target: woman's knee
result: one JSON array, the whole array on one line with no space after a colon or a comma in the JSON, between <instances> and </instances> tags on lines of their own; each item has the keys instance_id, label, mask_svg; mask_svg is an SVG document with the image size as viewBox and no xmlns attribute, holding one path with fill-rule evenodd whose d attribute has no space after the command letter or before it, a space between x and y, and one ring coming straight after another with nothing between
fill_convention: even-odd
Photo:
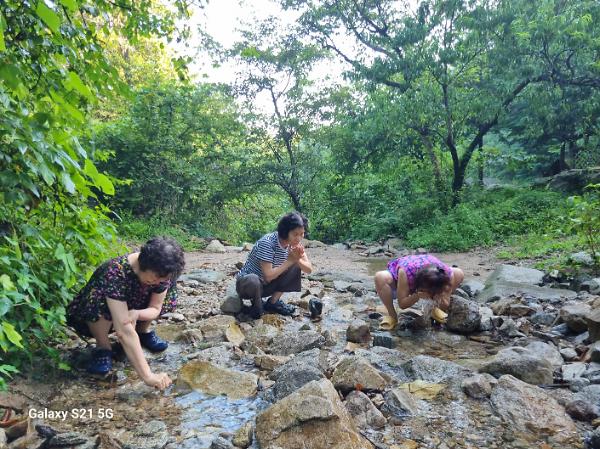
<instances>
[{"instance_id":1,"label":"woman's knee","mask_svg":"<svg viewBox=\"0 0 600 449\"><path fill-rule=\"evenodd\" d=\"M458 268L452 268L454 276L454 284L455 288L459 286L464 280L464 273L462 269Z\"/></svg>"},{"instance_id":2,"label":"woman's knee","mask_svg":"<svg viewBox=\"0 0 600 449\"><path fill-rule=\"evenodd\" d=\"M382 270L384 271L378 271L375 275L374 279L376 288L378 290L386 285L388 285L392 283L393 282L393 278L390 272L386 270Z\"/></svg>"}]
</instances>

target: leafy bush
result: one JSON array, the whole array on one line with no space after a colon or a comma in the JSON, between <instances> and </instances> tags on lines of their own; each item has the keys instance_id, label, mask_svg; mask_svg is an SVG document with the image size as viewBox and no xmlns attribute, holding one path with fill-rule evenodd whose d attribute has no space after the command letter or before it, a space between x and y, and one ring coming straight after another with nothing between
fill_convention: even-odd
<instances>
[{"instance_id":1,"label":"leafy bush","mask_svg":"<svg viewBox=\"0 0 600 449\"><path fill-rule=\"evenodd\" d=\"M446 215L438 214L430 224L418 227L408 232L407 239L408 244L415 247L421 246L433 250L444 251L453 250L462 251L478 246L485 246L504 241L511 236L543 232L560 227L559 218L565 213L564 199L561 194L542 190L499 189L492 191L474 192L466 195L465 200Z\"/></svg>"},{"instance_id":2,"label":"leafy bush","mask_svg":"<svg viewBox=\"0 0 600 449\"><path fill-rule=\"evenodd\" d=\"M567 229L575 232L579 238L580 243L584 245L589 251L593 259L596 269L600 269L600 184L588 185L583 196L574 196L569 198L570 209L569 212L569 223Z\"/></svg>"}]
</instances>

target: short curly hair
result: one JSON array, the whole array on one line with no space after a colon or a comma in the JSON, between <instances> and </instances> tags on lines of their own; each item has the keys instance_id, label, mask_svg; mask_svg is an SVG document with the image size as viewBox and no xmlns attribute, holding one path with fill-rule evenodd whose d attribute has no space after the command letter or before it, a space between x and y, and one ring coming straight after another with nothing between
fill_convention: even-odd
<instances>
[{"instance_id":1,"label":"short curly hair","mask_svg":"<svg viewBox=\"0 0 600 449\"><path fill-rule=\"evenodd\" d=\"M185 266L184 252L180 245L172 238L162 236L158 236L147 241L141 248L138 260L141 271L151 271L162 277L170 277L175 280L180 276Z\"/></svg>"}]
</instances>

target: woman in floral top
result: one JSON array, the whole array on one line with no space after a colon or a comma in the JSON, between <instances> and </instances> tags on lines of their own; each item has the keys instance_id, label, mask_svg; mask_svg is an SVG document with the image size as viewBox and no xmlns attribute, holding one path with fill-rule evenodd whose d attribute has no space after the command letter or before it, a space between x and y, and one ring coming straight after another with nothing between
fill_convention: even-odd
<instances>
[{"instance_id":1,"label":"woman in floral top","mask_svg":"<svg viewBox=\"0 0 600 449\"><path fill-rule=\"evenodd\" d=\"M162 389L166 388L171 382L166 373L152 373L142 351L142 346L154 352L159 352L168 348L168 343L159 338L154 331L149 331L150 322L163 314L174 310L177 300L176 280L184 268L184 257L182 248L172 238L158 237L150 240L142 246L140 251L109 260L96 269L89 281L69 305L67 313L67 323L81 335L95 337L97 345L88 371L97 374L107 374L112 368L112 350L108 336L111 331L115 331L129 360L146 384Z\"/></svg>"},{"instance_id":2,"label":"woman in floral top","mask_svg":"<svg viewBox=\"0 0 600 449\"><path fill-rule=\"evenodd\" d=\"M375 276L375 284L377 292L388 312L388 316L384 317L380 325L381 330L391 330L396 326L398 318L393 302L394 297L398 299L399 306L403 309L410 307L420 299L433 299L437 306L432 311L431 317L440 322L445 322L451 294L460 284L464 278L464 274L461 269L448 266L432 255L428 254L422 254L402 257L390 261L387 266L387 270L377 272Z\"/></svg>"}]
</instances>

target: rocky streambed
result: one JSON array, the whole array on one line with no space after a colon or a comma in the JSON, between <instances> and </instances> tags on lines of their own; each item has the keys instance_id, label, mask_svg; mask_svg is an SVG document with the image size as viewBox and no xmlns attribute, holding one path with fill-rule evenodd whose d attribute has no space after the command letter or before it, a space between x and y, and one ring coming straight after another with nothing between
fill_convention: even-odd
<instances>
[{"instance_id":1,"label":"rocky streambed","mask_svg":"<svg viewBox=\"0 0 600 449\"><path fill-rule=\"evenodd\" d=\"M169 372L175 384L163 393L145 387L125 361L115 363L115 371L103 379L88 378L83 369L90 351L86 344L73 335L69 343L57 349L72 369L55 373L33 365L28 376L16 379L0 397L0 447L140 448L336 448L340 449L385 448L569 448L600 447L600 365L600 287L590 281L579 293L536 269L494 264L486 274L478 263L466 271L468 277L452 300L448 322L443 326L431 324L425 301L404 312L395 332L377 331L383 309L375 293L367 264L356 262L381 250L316 247L317 272L303 280L303 293L285 296L299 311L293 318L267 314L257 321L239 312L240 301L231 292L231 276L245 256L240 248L220 248L215 243L211 253L190 255L189 271L182 278L180 308L157 324L159 334L171 342L167 352L148 356L153 370ZM312 297L325 305L319 321L310 319L307 306ZM344 266L327 263L343 259ZM372 259L377 266L385 259Z\"/></svg>"}]
</instances>

